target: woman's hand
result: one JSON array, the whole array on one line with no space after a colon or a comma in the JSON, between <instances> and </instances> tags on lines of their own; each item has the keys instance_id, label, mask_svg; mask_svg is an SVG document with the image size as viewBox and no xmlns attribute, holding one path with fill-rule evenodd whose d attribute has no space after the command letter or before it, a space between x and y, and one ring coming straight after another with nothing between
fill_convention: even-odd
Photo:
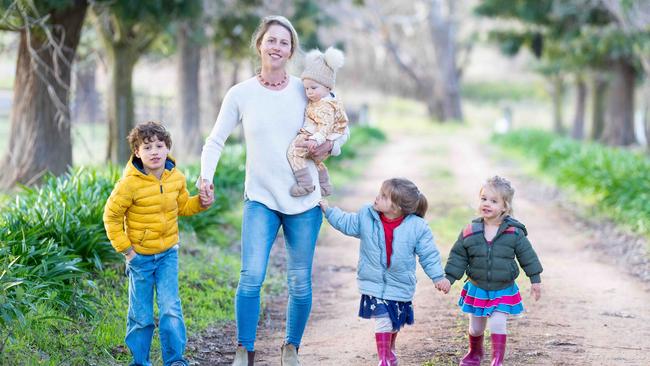
<instances>
[{"instance_id":1,"label":"woman's hand","mask_svg":"<svg viewBox=\"0 0 650 366\"><path fill-rule=\"evenodd\" d=\"M329 140L325 140L322 144L309 149L312 160L317 161L322 161L326 159L330 154L333 146L333 142Z\"/></svg>"},{"instance_id":2,"label":"woman's hand","mask_svg":"<svg viewBox=\"0 0 650 366\"><path fill-rule=\"evenodd\" d=\"M199 195L200 203L202 207L209 207L214 201L214 187L213 183L206 179L201 179L199 190Z\"/></svg>"},{"instance_id":3,"label":"woman's hand","mask_svg":"<svg viewBox=\"0 0 650 366\"><path fill-rule=\"evenodd\" d=\"M310 154L316 148L317 144L318 143L314 140L313 140L305 138L304 139L296 141L295 146L298 147L306 148Z\"/></svg>"},{"instance_id":4,"label":"woman's hand","mask_svg":"<svg viewBox=\"0 0 650 366\"><path fill-rule=\"evenodd\" d=\"M542 287L541 283L534 283L532 284L531 285L531 294L535 300L536 301L540 299L541 297Z\"/></svg>"}]
</instances>

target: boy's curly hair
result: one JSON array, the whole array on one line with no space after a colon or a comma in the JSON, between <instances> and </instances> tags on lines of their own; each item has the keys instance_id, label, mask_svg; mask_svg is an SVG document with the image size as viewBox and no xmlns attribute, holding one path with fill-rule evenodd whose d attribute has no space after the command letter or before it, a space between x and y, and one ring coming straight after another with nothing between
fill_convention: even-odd
<instances>
[{"instance_id":1,"label":"boy's curly hair","mask_svg":"<svg viewBox=\"0 0 650 366\"><path fill-rule=\"evenodd\" d=\"M149 143L153 139L154 135L159 141L163 141L168 149L171 149L172 143L170 134L160 122L154 121L149 121L140 123L132 129L127 137L127 140L133 153L134 153L138 150L139 146L145 143Z\"/></svg>"}]
</instances>

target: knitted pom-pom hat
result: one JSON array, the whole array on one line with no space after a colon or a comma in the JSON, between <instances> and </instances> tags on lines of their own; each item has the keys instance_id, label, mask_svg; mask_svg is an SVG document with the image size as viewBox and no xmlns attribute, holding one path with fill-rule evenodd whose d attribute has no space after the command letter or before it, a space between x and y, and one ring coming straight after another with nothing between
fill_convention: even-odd
<instances>
[{"instance_id":1,"label":"knitted pom-pom hat","mask_svg":"<svg viewBox=\"0 0 650 366\"><path fill-rule=\"evenodd\" d=\"M316 49L309 51L305 57L305 69L301 75L301 79L311 79L333 90L335 83L337 69L343 66L344 58L343 51L330 47L323 53Z\"/></svg>"}]
</instances>

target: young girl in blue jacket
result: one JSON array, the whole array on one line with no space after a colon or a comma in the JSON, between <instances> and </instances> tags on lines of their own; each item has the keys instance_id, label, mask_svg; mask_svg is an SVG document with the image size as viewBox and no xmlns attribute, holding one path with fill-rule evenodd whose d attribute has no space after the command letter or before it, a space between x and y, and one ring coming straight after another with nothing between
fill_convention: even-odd
<instances>
[{"instance_id":1,"label":"young girl in blue jacket","mask_svg":"<svg viewBox=\"0 0 650 366\"><path fill-rule=\"evenodd\" d=\"M326 201L321 201L321 206L329 223L336 229L347 235L356 237L361 239L357 276L357 281L361 296L359 311L359 316L368 319L375 318L375 336L380 366L394 366L398 364L395 348L396 335L404 324L413 324L414 318L412 304L416 281L416 254L425 272L433 281L436 288L446 294L449 290L451 284L446 278L441 264L440 255L427 222L423 218L427 209L427 200L414 183L406 179L393 178L383 182L374 204L364 206L356 213L349 213L335 207L329 207Z\"/></svg>"}]
</instances>

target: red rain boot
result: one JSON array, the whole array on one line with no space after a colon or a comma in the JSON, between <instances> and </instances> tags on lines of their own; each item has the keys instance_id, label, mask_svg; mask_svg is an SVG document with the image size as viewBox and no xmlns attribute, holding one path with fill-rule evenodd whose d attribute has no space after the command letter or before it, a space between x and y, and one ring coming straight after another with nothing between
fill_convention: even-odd
<instances>
[{"instance_id":1,"label":"red rain boot","mask_svg":"<svg viewBox=\"0 0 650 366\"><path fill-rule=\"evenodd\" d=\"M459 366L480 366L481 361L484 355L483 343L484 339L484 335L477 336L473 336L469 333L469 350L467 354L460 360Z\"/></svg>"},{"instance_id":2,"label":"red rain boot","mask_svg":"<svg viewBox=\"0 0 650 366\"><path fill-rule=\"evenodd\" d=\"M390 362L389 362L391 341L392 333L375 333L376 339L377 351L379 359L379 363L378 366L391 366Z\"/></svg>"},{"instance_id":3,"label":"red rain boot","mask_svg":"<svg viewBox=\"0 0 650 366\"><path fill-rule=\"evenodd\" d=\"M398 361L397 356L395 351L396 345L396 338L398 333L394 332L391 336L390 352L389 357L389 361L391 366L398 366Z\"/></svg>"},{"instance_id":4,"label":"red rain boot","mask_svg":"<svg viewBox=\"0 0 650 366\"><path fill-rule=\"evenodd\" d=\"M492 359L491 366L502 366L505 355L506 343L506 339L508 337L504 334L491 334L492 348Z\"/></svg>"}]
</instances>

